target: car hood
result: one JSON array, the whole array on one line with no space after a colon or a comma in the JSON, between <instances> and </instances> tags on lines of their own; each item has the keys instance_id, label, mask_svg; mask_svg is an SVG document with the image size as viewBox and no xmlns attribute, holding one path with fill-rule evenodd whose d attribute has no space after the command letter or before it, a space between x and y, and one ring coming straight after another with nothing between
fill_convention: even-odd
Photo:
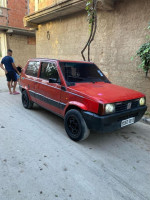
<instances>
[{"instance_id":1,"label":"car hood","mask_svg":"<svg viewBox=\"0 0 150 200\"><path fill-rule=\"evenodd\" d=\"M134 90L123 87L117 85L101 82L97 82L99 83L77 83L75 84L77 85L73 86L68 87L73 91L71 92L76 92L81 95L84 96L86 95L89 99L90 98L100 101L104 103L111 103L123 101L139 98L144 96L145 95L141 93Z\"/></svg>"}]
</instances>

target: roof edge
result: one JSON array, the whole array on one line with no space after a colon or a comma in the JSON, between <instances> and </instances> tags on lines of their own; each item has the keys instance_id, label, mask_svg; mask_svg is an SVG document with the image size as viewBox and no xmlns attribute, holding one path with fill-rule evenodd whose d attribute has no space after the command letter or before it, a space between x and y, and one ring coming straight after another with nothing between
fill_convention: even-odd
<instances>
[{"instance_id":1,"label":"roof edge","mask_svg":"<svg viewBox=\"0 0 150 200\"><path fill-rule=\"evenodd\" d=\"M38 11L24 17L24 26L27 27L38 28L38 25L58 18L76 13L85 10L87 0L66 0L66 1L50 6ZM98 9L105 10L113 10L114 8L114 1L116 0L98 0Z\"/></svg>"},{"instance_id":2,"label":"roof edge","mask_svg":"<svg viewBox=\"0 0 150 200\"><path fill-rule=\"evenodd\" d=\"M5 34L15 34L29 36L35 36L35 30L29 30L21 28L14 27L8 26L1 26L0 24L0 31L3 31L7 33Z\"/></svg>"}]
</instances>

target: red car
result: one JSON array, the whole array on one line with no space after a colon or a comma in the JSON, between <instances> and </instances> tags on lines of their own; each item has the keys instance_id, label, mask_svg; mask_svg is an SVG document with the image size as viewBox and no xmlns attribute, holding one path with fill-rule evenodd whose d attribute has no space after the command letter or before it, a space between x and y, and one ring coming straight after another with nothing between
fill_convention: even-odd
<instances>
[{"instance_id":1,"label":"red car","mask_svg":"<svg viewBox=\"0 0 150 200\"><path fill-rule=\"evenodd\" d=\"M147 108L146 103L145 95L139 92L129 89L112 84L94 63L86 62L67 61L47 59L30 59L21 74L20 89L22 93L22 103L25 108L32 108L34 102L35 103L47 109L64 118L64 123L67 134L73 141L79 141L87 138L91 130L96 130L100 132L111 132L139 121L144 114Z\"/></svg>"}]
</instances>

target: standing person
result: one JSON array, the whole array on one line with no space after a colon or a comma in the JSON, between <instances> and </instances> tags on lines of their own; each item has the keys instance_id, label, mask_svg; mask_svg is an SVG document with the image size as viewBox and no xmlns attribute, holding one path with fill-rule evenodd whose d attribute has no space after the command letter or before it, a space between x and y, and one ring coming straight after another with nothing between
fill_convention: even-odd
<instances>
[{"instance_id":1,"label":"standing person","mask_svg":"<svg viewBox=\"0 0 150 200\"><path fill-rule=\"evenodd\" d=\"M17 69L20 74L21 74L22 68L22 66L20 65L18 65ZM17 81L19 84L20 82L20 76L16 71ZM13 86L13 81L11 81L11 89Z\"/></svg>"},{"instance_id":2,"label":"standing person","mask_svg":"<svg viewBox=\"0 0 150 200\"><path fill-rule=\"evenodd\" d=\"M12 57L12 50L10 49L8 49L7 54L8 55L4 57L1 62L0 66L5 72L7 80L7 84L9 89L9 93L15 95L20 93L15 90L16 89L17 79L16 73L17 71L18 75L19 73L16 67L16 66ZM14 81L13 92L11 90L11 81ZM3 66L4 64L5 68ZM16 69L16 72L15 71Z\"/></svg>"},{"instance_id":3,"label":"standing person","mask_svg":"<svg viewBox=\"0 0 150 200\"><path fill-rule=\"evenodd\" d=\"M17 80L20 85L20 79L22 70L22 66L20 65L18 65L17 69L19 73L19 75L17 72L16 76L17 74Z\"/></svg>"}]
</instances>

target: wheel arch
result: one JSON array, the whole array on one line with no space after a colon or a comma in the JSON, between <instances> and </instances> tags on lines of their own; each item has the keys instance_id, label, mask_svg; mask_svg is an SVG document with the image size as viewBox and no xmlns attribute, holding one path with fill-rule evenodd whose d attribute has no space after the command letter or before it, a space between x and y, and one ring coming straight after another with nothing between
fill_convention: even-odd
<instances>
[{"instance_id":1,"label":"wheel arch","mask_svg":"<svg viewBox=\"0 0 150 200\"><path fill-rule=\"evenodd\" d=\"M69 110L74 109L79 110L79 111L83 110L87 110L87 107L83 104L78 102L72 101L74 102L70 102L66 107L65 111L64 112L64 116Z\"/></svg>"},{"instance_id":2,"label":"wheel arch","mask_svg":"<svg viewBox=\"0 0 150 200\"><path fill-rule=\"evenodd\" d=\"M31 100L31 96L27 87L21 87L21 92L22 94L25 90L27 92L29 99L30 100Z\"/></svg>"}]
</instances>

